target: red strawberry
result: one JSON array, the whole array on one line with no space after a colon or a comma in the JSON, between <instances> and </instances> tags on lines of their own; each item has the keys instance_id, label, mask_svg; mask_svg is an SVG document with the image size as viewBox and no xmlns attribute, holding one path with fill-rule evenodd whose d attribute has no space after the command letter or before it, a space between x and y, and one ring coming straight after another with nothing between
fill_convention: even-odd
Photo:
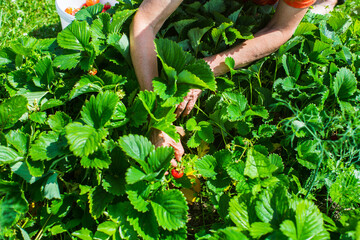
<instances>
[{"instance_id":1,"label":"red strawberry","mask_svg":"<svg viewBox=\"0 0 360 240\"><path fill-rule=\"evenodd\" d=\"M182 177L184 173L185 172L180 171L182 172L177 171L176 169L172 169L171 172L172 176L176 179L178 179Z\"/></svg>"},{"instance_id":2,"label":"red strawberry","mask_svg":"<svg viewBox=\"0 0 360 240\"><path fill-rule=\"evenodd\" d=\"M111 4L108 2L105 4L103 9L106 11L111 8Z\"/></svg>"}]
</instances>

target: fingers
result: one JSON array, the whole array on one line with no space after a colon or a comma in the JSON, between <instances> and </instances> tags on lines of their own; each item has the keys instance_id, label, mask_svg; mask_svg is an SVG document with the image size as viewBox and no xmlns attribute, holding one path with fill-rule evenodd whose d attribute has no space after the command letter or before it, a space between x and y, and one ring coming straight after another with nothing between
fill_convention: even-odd
<instances>
[{"instance_id":1,"label":"fingers","mask_svg":"<svg viewBox=\"0 0 360 240\"><path fill-rule=\"evenodd\" d=\"M170 162L172 167L176 168L177 166L177 161L174 159L173 158Z\"/></svg>"},{"instance_id":2,"label":"fingers","mask_svg":"<svg viewBox=\"0 0 360 240\"><path fill-rule=\"evenodd\" d=\"M182 137L184 137L185 136L185 132L184 128L180 126L176 126L177 133Z\"/></svg>"},{"instance_id":3,"label":"fingers","mask_svg":"<svg viewBox=\"0 0 360 240\"><path fill-rule=\"evenodd\" d=\"M177 118L179 117L184 110L187 105L187 99L186 101L184 97L184 101L179 104L175 112Z\"/></svg>"},{"instance_id":4,"label":"fingers","mask_svg":"<svg viewBox=\"0 0 360 240\"><path fill-rule=\"evenodd\" d=\"M191 89L187 95L186 97L185 95L183 102L180 103L175 111L176 117L178 117L182 114L183 116L187 116L191 111L195 105L197 99L201 93L202 91L199 89Z\"/></svg>"},{"instance_id":5,"label":"fingers","mask_svg":"<svg viewBox=\"0 0 360 240\"><path fill-rule=\"evenodd\" d=\"M194 106L196 102L196 100L193 100L193 99L189 101L188 100L187 105L185 109L182 114L184 116L186 116L190 113Z\"/></svg>"}]
</instances>

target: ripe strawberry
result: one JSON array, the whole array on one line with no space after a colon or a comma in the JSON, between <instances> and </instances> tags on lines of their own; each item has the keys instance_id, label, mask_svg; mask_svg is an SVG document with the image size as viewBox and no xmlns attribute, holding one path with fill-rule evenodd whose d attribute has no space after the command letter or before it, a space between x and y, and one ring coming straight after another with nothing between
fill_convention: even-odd
<instances>
[{"instance_id":1,"label":"ripe strawberry","mask_svg":"<svg viewBox=\"0 0 360 240\"><path fill-rule=\"evenodd\" d=\"M72 15L73 11L74 10L70 7L69 7L65 9L65 12L71 15Z\"/></svg>"},{"instance_id":2,"label":"ripe strawberry","mask_svg":"<svg viewBox=\"0 0 360 240\"><path fill-rule=\"evenodd\" d=\"M182 177L184 173L185 172L180 171L182 172L177 171L176 169L172 169L171 172L172 176L176 179L178 179Z\"/></svg>"},{"instance_id":3,"label":"ripe strawberry","mask_svg":"<svg viewBox=\"0 0 360 240\"><path fill-rule=\"evenodd\" d=\"M80 12L80 8L75 8L73 11L72 15L74 16L79 10Z\"/></svg>"},{"instance_id":4,"label":"ripe strawberry","mask_svg":"<svg viewBox=\"0 0 360 240\"><path fill-rule=\"evenodd\" d=\"M86 0L86 4L88 7L96 4L99 3L99 0Z\"/></svg>"},{"instance_id":5,"label":"ripe strawberry","mask_svg":"<svg viewBox=\"0 0 360 240\"><path fill-rule=\"evenodd\" d=\"M89 74L93 76L97 74L97 69L95 68L91 68L88 72Z\"/></svg>"},{"instance_id":6,"label":"ripe strawberry","mask_svg":"<svg viewBox=\"0 0 360 240\"><path fill-rule=\"evenodd\" d=\"M111 4L108 2L105 4L103 9L106 11L111 8Z\"/></svg>"}]
</instances>

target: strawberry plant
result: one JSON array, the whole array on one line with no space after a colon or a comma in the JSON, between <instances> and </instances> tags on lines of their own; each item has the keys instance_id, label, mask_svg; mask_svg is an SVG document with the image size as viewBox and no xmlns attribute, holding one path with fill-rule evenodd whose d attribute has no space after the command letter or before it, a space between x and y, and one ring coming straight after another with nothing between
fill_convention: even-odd
<instances>
[{"instance_id":1,"label":"strawberry plant","mask_svg":"<svg viewBox=\"0 0 360 240\"><path fill-rule=\"evenodd\" d=\"M258 6L250 2L210 0L201 2L185 1L163 26L154 43L159 63L159 76L153 80L154 92L139 90L129 52L129 24L140 2L122 1L104 13L104 5L95 4L77 12L74 21L53 39L19 38L0 50L0 217L0 239L274 239L358 239L360 222L359 125L359 89L357 84L360 64L358 43L360 21L359 16L350 12L356 2L347 2L336 11L325 16L308 13L290 40L275 53L242 69L234 69L234 59L226 58L229 74L215 78L209 67L202 58L219 52L246 39L267 23L274 10L271 6ZM175 140L181 141L185 149L180 171L170 166L175 153L171 147L156 147L149 140L150 132L155 129L163 131ZM175 108L192 88L203 90L190 116L176 119ZM182 139L176 131L176 125L182 125L187 132Z\"/></svg>"}]
</instances>

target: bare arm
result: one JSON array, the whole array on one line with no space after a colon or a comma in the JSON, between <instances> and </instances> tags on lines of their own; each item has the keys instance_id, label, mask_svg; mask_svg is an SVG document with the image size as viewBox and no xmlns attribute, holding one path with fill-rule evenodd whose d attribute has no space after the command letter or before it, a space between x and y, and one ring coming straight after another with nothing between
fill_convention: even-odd
<instances>
[{"instance_id":1,"label":"bare arm","mask_svg":"<svg viewBox=\"0 0 360 240\"><path fill-rule=\"evenodd\" d=\"M243 67L256 60L264 57L274 52L289 39L290 39L303 17L307 13L308 8L299 9L288 6L283 0L280 0L275 13L272 19L266 27L255 34L253 39L248 40L243 43L221 53L205 58L205 60L210 66L216 77L229 71L228 67L224 64L226 57L232 57L235 61L235 68Z\"/></svg>"},{"instance_id":2,"label":"bare arm","mask_svg":"<svg viewBox=\"0 0 360 240\"><path fill-rule=\"evenodd\" d=\"M154 44L154 40L157 33L160 29L165 21L176 9L183 0L144 0L141 4L137 12L134 17L130 30L130 47L131 57L140 86L141 90L153 90L152 83L152 79L158 75L157 60Z\"/></svg>"}]
</instances>

